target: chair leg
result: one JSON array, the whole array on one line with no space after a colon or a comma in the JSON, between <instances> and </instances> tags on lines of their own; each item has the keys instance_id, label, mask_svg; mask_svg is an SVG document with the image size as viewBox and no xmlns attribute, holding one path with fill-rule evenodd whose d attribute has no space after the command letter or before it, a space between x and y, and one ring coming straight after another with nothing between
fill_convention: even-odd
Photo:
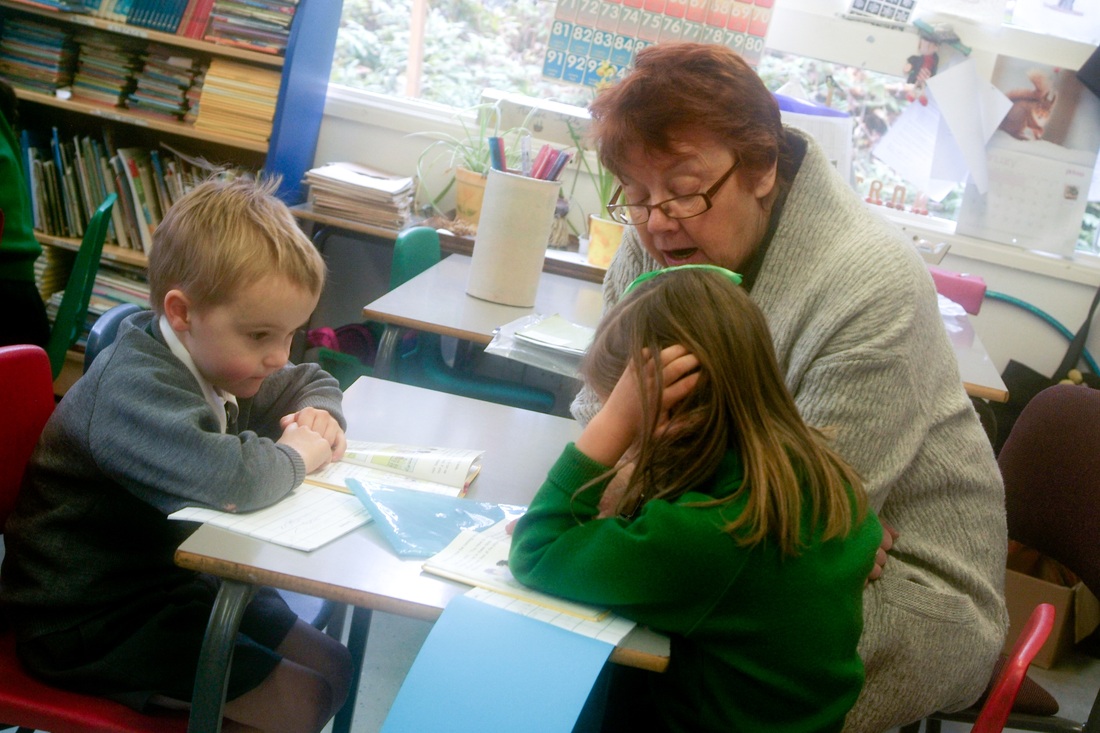
<instances>
[{"instance_id":1,"label":"chair leg","mask_svg":"<svg viewBox=\"0 0 1100 733\"><path fill-rule=\"evenodd\" d=\"M336 604L331 617L324 630L332 638L338 641L342 641L343 637L343 633L348 607L345 603Z\"/></svg>"},{"instance_id":2,"label":"chair leg","mask_svg":"<svg viewBox=\"0 0 1100 733\"><path fill-rule=\"evenodd\" d=\"M226 579L221 584L202 645L189 718L188 733L220 733L222 722L222 714L228 682L228 673L231 662L234 641L245 609L251 599L255 588L249 584Z\"/></svg>"},{"instance_id":3,"label":"chair leg","mask_svg":"<svg viewBox=\"0 0 1100 733\"><path fill-rule=\"evenodd\" d=\"M333 720L332 727L332 733L349 733L354 713L362 668L372 616L372 610L355 606L352 610L352 618L348 636L347 647L352 655L352 682L348 696L343 706L336 714Z\"/></svg>"}]
</instances>

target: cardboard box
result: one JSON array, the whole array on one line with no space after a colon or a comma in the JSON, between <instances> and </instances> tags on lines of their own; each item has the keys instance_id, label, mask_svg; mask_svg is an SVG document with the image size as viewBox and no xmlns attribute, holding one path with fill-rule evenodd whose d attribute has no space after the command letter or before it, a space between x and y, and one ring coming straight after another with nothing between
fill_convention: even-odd
<instances>
[{"instance_id":1,"label":"cardboard box","mask_svg":"<svg viewBox=\"0 0 1100 733\"><path fill-rule=\"evenodd\" d=\"M1056 584L1012 570L1006 570L1005 593L1010 622L1004 648L1005 653L1009 653L1036 605L1045 601L1054 605L1056 612L1054 626L1050 635L1031 664L1049 669L1078 642L1087 636L1100 625L1100 601L1080 582L1071 587Z\"/></svg>"}]
</instances>

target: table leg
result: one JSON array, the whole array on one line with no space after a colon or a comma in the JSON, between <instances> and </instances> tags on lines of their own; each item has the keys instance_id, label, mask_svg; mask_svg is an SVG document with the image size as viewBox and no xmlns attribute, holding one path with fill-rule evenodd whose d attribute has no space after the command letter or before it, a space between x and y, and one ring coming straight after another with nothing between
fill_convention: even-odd
<instances>
[{"instance_id":1,"label":"table leg","mask_svg":"<svg viewBox=\"0 0 1100 733\"><path fill-rule=\"evenodd\" d=\"M353 610L347 645L352 658L352 679L349 692L344 705L337 713L333 722L332 733L349 733L354 714L357 695L370 625L372 617L372 610L355 606Z\"/></svg>"},{"instance_id":2,"label":"table leg","mask_svg":"<svg viewBox=\"0 0 1100 733\"><path fill-rule=\"evenodd\" d=\"M398 350L404 330L399 327L387 324L384 329L376 356L373 369L373 376L383 379L396 380L396 362L398 355Z\"/></svg>"},{"instance_id":3,"label":"table leg","mask_svg":"<svg viewBox=\"0 0 1100 733\"><path fill-rule=\"evenodd\" d=\"M235 640L244 611L256 588L248 583L225 579L221 583L206 631L199 659L187 733L220 733L222 721L222 714L228 683L228 676Z\"/></svg>"}]
</instances>

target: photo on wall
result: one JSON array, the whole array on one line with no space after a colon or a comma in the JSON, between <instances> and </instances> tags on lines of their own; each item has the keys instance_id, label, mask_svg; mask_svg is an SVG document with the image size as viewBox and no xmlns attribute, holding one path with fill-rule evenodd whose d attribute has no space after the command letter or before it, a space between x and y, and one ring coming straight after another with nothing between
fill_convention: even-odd
<instances>
[{"instance_id":1,"label":"photo on wall","mask_svg":"<svg viewBox=\"0 0 1100 733\"><path fill-rule=\"evenodd\" d=\"M1001 56L997 58L991 81L1012 103L986 147L990 190L983 196L972 182L967 183L959 216L957 233L1066 256L1073 253L1088 199L1090 183L1100 147L1100 101L1077 78L1074 70L1043 65L1019 58Z\"/></svg>"}]
</instances>

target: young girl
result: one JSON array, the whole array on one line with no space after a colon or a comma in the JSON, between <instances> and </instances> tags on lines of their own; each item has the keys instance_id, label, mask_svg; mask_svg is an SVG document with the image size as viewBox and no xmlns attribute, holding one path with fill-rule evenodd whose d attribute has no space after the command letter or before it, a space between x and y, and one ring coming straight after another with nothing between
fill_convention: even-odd
<instances>
[{"instance_id":1,"label":"young girl","mask_svg":"<svg viewBox=\"0 0 1100 733\"><path fill-rule=\"evenodd\" d=\"M643 674L647 689L633 689L625 706L616 706L619 691L613 689L607 723L623 730L837 732L862 687L864 670L856 649L862 626L862 591L881 539L881 527L867 504L858 477L800 417L779 370L764 317L739 286L739 275L712 265L689 265L647 273L634 282L601 323L584 365L585 376L604 402L576 442L567 446L514 532L510 567L517 578L535 588L575 600L600 605L671 636L671 662L665 674Z\"/></svg>"}]
</instances>

